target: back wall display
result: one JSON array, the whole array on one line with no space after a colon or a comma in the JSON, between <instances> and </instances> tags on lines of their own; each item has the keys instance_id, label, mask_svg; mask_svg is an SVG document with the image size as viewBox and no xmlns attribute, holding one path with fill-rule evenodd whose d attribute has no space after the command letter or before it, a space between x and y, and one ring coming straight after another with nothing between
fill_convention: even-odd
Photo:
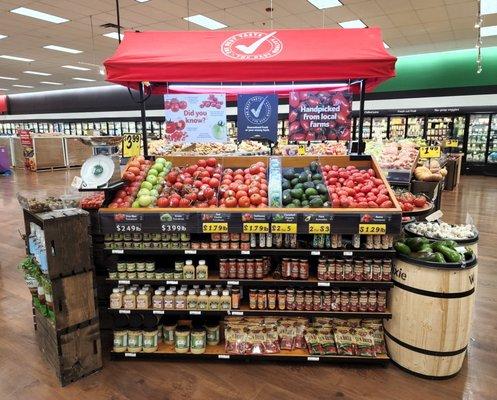
<instances>
[{"instance_id":1,"label":"back wall display","mask_svg":"<svg viewBox=\"0 0 497 400\"><path fill-rule=\"evenodd\" d=\"M352 94L347 91L335 91L331 90L321 91L305 91L289 92L289 141L308 141L341 140L348 141L351 137L351 120L350 116L352 107Z\"/></svg>"},{"instance_id":2,"label":"back wall display","mask_svg":"<svg viewBox=\"0 0 497 400\"><path fill-rule=\"evenodd\" d=\"M166 94L164 97L164 102L166 122L166 139L172 142L205 143L221 142L223 143L227 141L226 119L226 98L225 94Z\"/></svg>"}]
</instances>

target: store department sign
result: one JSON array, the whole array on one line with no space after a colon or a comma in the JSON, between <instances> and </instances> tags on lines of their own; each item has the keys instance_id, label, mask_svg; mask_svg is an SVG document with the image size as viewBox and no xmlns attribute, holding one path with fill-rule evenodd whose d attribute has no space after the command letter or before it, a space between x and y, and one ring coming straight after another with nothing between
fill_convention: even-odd
<instances>
[{"instance_id":1,"label":"store department sign","mask_svg":"<svg viewBox=\"0 0 497 400\"><path fill-rule=\"evenodd\" d=\"M253 95L243 94L237 97L238 113L237 117L238 133L238 140L265 139L275 142L277 141L278 103L278 96L275 94L257 94Z\"/></svg>"},{"instance_id":2,"label":"store department sign","mask_svg":"<svg viewBox=\"0 0 497 400\"><path fill-rule=\"evenodd\" d=\"M232 35L223 42L221 46L221 52L228 57L235 59L248 60L259 60L271 58L279 54L283 48L283 43L276 37L277 31L274 31L269 33L261 32L242 32Z\"/></svg>"},{"instance_id":3,"label":"store department sign","mask_svg":"<svg viewBox=\"0 0 497 400\"><path fill-rule=\"evenodd\" d=\"M225 94L166 94L164 97L164 102L166 122L166 140L173 142L202 143L208 143L219 142L223 143L227 141L226 118L226 98Z\"/></svg>"}]
</instances>

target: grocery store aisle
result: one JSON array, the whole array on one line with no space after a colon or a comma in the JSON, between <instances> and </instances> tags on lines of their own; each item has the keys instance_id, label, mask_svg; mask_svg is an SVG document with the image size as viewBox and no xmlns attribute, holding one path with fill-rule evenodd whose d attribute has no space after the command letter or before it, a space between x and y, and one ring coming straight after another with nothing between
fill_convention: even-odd
<instances>
[{"instance_id":1,"label":"grocery store aisle","mask_svg":"<svg viewBox=\"0 0 497 400\"><path fill-rule=\"evenodd\" d=\"M268 363L156 362L135 361L123 362L110 362L106 356L103 371L61 389L54 376L42 359L34 339L29 292L15 266L24 255L24 246L18 233L23 231L22 214L15 197L17 191L61 189L68 186L77 170L26 174L19 172L10 177L0 177L0 341L0 398L4 400L25 399L131 399L247 399L381 399L385 400L424 399L495 399L497 352L497 273L493 263L497 257L495 219L495 200L497 193L497 179L486 177L463 177L459 190L452 192L444 192L442 203L446 222L464 222L468 211L480 230L479 254L479 280L469 354L461 372L456 378L446 381L432 381L416 378L394 367L326 366L298 364L289 365Z\"/></svg>"}]
</instances>

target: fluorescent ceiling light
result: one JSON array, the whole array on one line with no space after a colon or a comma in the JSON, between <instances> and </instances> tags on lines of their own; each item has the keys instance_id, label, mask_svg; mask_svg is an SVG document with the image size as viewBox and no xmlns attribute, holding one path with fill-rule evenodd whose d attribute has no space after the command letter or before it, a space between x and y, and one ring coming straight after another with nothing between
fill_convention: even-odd
<instances>
[{"instance_id":1,"label":"fluorescent ceiling light","mask_svg":"<svg viewBox=\"0 0 497 400\"><path fill-rule=\"evenodd\" d=\"M391 47L385 42L383 42L383 45L385 49L389 49Z\"/></svg>"},{"instance_id":2,"label":"fluorescent ceiling light","mask_svg":"<svg viewBox=\"0 0 497 400\"><path fill-rule=\"evenodd\" d=\"M150 1L148 0L134 0L140 3L144 3Z\"/></svg>"},{"instance_id":3,"label":"fluorescent ceiling light","mask_svg":"<svg viewBox=\"0 0 497 400\"><path fill-rule=\"evenodd\" d=\"M70 48L63 47L55 45L46 45L48 46L43 46L43 48L58 51L65 52L73 54L77 54L82 53L82 52L83 51Z\"/></svg>"},{"instance_id":4,"label":"fluorescent ceiling light","mask_svg":"<svg viewBox=\"0 0 497 400\"><path fill-rule=\"evenodd\" d=\"M352 21L340 22L339 21L339 25L343 28L364 28L368 26L365 24L360 20L350 20Z\"/></svg>"},{"instance_id":5,"label":"fluorescent ceiling light","mask_svg":"<svg viewBox=\"0 0 497 400\"><path fill-rule=\"evenodd\" d=\"M70 69L76 70L85 71L90 71L90 68L81 67L77 66L68 65L64 65L60 67Z\"/></svg>"},{"instance_id":6,"label":"fluorescent ceiling light","mask_svg":"<svg viewBox=\"0 0 497 400\"><path fill-rule=\"evenodd\" d=\"M39 83L50 85L63 85L62 83L56 82L46 81L42 81Z\"/></svg>"},{"instance_id":7,"label":"fluorescent ceiling light","mask_svg":"<svg viewBox=\"0 0 497 400\"><path fill-rule=\"evenodd\" d=\"M31 62L35 60L27 58L13 56L7 55L0 55L0 58L8 59L10 60L26 62Z\"/></svg>"},{"instance_id":8,"label":"fluorescent ceiling light","mask_svg":"<svg viewBox=\"0 0 497 400\"><path fill-rule=\"evenodd\" d=\"M3 39L9 37L6 35L0 34L0 39Z\"/></svg>"},{"instance_id":9,"label":"fluorescent ceiling light","mask_svg":"<svg viewBox=\"0 0 497 400\"><path fill-rule=\"evenodd\" d=\"M492 25L494 26L489 26L481 27L481 36L484 37L489 36L493 36L497 35L497 25Z\"/></svg>"},{"instance_id":10,"label":"fluorescent ceiling light","mask_svg":"<svg viewBox=\"0 0 497 400\"><path fill-rule=\"evenodd\" d=\"M34 86L26 85L15 84L11 86L17 87L24 88L34 88Z\"/></svg>"},{"instance_id":11,"label":"fluorescent ceiling light","mask_svg":"<svg viewBox=\"0 0 497 400\"><path fill-rule=\"evenodd\" d=\"M38 11L23 7L20 7L9 11L10 12L30 17L50 22L58 24L66 22L70 21L69 20L64 18Z\"/></svg>"},{"instance_id":12,"label":"fluorescent ceiling light","mask_svg":"<svg viewBox=\"0 0 497 400\"><path fill-rule=\"evenodd\" d=\"M90 82L94 82L97 80L85 78L81 78L77 77L78 78L71 78L74 80L83 81Z\"/></svg>"},{"instance_id":13,"label":"fluorescent ceiling light","mask_svg":"<svg viewBox=\"0 0 497 400\"><path fill-rule=\"evenodd\" d=\"M213 30L219 29L227 27L227 25L200 14L199 14L192 16L182 18L185 20L191 22L208 29Z\"/></svg>"},{"instance_id":14,"label":"fluorescent ceiling light","mask_svg":"<svg viewBox=\"0 0 497 400\"><path fill-rule=\"evenodd\" d=\"M116 32L112 32L104 34L103 35L103 36L118 40L118 33ZM121 41L124 37L124 34L120 34Z\"/></svg>"},{"instance_id":15,"label":"fluorescent ceiling light","mask_svg":"<svg viewBox=\"0 0 497 400\"><path fill-rule=\"evenodd\" d=\"M0 88L0 91L8 91L9 89L4 88Z\"/></svg>"},{"instance_id":16,"label":"fluorescent ceiling light","mask_svg":"<svg viewBox=\"0 0 497 400\"><path fill-rule=\"evenodd\" d=\"M323 9L341 6L344 5L338 0L308 0L308 2L309 2L317 8L319 9Z\"/></svg>"},{"instance_id":17,"label":"fluorescent ceiling light","mask_svg":"<svg viewBox=\"0 0 497 400\"><path fill-rule=\"evenodd\" d=\"M7 80L18 80L18 78L9 77L1 76L0 75L0 79Z\"/></svg>"},{"instance_id":18,"label":"fluorescent ceiling light","mask_svg":"<svg viewBox=\"0 0 497 400\"><path fill-rule=\"evenodd\" d=\"M484 15L492 14L497 13L497 1L495 0L481 0L481 14Z\"/></svg>"},{"instance_id":19,"label":"fluorescent ceiling light","mask_svg":"<svg viewBox=\"0 0 497 400\"><path fill-rule=\"evenodd\" d=\"M22 72L26 74L36 75L45 76L49 76L53 74L49 73L33 71L24 71Z\"/></svg>"}]
</instances>

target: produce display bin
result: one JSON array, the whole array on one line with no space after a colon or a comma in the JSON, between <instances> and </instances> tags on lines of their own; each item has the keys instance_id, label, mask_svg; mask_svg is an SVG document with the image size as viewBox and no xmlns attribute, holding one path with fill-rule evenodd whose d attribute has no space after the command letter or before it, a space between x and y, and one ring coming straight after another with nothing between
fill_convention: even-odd
<instances>
[{"instance_id":1,"label":"produce display bin","mask_svg":"<svg viewBox=\"0 0 497 400\"><path fill-rule=\"evenodd\" d=\"M65 153L66 157L66 161L65 165L69 167L78 167L82 165L86 159L92 156L92 148L84 144L76 137L64 137Z\"/></svg>"}]
</instances>

